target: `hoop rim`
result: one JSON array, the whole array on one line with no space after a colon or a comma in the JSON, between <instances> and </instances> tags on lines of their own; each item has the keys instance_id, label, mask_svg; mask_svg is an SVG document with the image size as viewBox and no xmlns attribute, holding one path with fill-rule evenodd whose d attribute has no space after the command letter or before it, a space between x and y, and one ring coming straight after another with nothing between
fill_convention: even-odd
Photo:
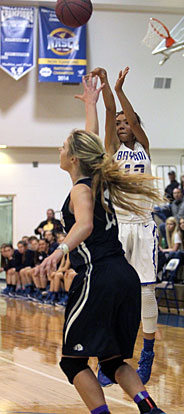
<instances>
[{"instance_id":1,"label":"hoop rim","mask_svg":"<svg viewBox=\"0 0 184 414\"><path fill-rule=\"evenodd\" d=\"M150 19L150 24L153 30L161 37L165 39L166 39L166 47L170 47L171 46L175 43L175 41L171 36L168 28L167 27L163 22L156 18L152 17ZM164 29L166 31L167 35L165 35L159 32L159 30L155 27L153 23L154 21L160 24L161 24L161 25Z\"/></svg>"},{"instance_id":2,"label":"hoop rim","mask_svg":"<svg viewBox=\"0 0 184 414\"><path fill-rule=\"evenodd\" d=\"M150 23L152 27L160 36L165 38L170 37L170 33L168 28L167 28L165 24L158 19L153 17L150 18ZM165 34L160 33L158 29L156 29L153 23L152 22L152 21L156 21L156 22L160 23L165 30L167 34L167 36L163 35Z\"/></svg>"}]
</instances>

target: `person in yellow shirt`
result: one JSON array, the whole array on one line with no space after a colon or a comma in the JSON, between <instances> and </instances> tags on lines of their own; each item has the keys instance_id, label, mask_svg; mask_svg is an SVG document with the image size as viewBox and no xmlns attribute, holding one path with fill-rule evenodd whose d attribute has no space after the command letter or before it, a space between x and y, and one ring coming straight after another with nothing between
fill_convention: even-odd
<instances>
[{"instance_id":1,"label":"person in yellow shirt","mask_svg":"<svg viewBox=\"0 0 184 414\"><path fill-rule=\"evenodd\" d=\"M55 215L54 210L49 208L46 213L47 215L47 219L41 222L35 230L34 229L35 234L40 235L40 238L42 238L45 231L53 231L56 233L63 232L63 227L60 221L61 220L55 219Z\"/></svg>"}]
</instances>

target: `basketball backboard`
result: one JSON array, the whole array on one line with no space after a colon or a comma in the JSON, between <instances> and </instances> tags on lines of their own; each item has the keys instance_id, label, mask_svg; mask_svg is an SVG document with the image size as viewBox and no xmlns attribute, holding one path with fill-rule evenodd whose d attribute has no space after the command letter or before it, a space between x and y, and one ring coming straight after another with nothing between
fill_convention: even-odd
<instances>
[{"instance_id":1,"label":"basketball backboard","mask_svg":"<svg viewBox=\"0 0 184 414\"><path fill-rule=\"evenodd\" d=\"M166 45L165 39L164 39L152 50L152 54L154 55L159 53L163 53L164 55L169 57L169 55L177 51L184 49L184 17L182 17L182 19L170 30L170 34L171 36L175 41L175 42L171 47L167 48Z\"/></svg>"}]
</instances>

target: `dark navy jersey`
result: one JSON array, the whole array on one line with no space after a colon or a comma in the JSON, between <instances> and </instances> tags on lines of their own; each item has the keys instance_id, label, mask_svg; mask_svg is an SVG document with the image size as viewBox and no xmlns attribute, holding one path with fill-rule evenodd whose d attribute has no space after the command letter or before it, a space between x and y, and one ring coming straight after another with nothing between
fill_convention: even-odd
<instances>
[{"instance_id":1,"label":"dark navy jersey","mask_svg":"<svg viewBox=\"0 0 184 414\"><path fill-rule=\"evenodd\" d=\"M71 267L78 271L80 266L88 265L91 263L95 263L108 256L124 254L121 243L118 239L118 226L116 216L109 197L109 192L107 188L104 193L105 202L112 213L106 212L102 205L101 200L101 194L99 191L96 196L94 211L93 231L89 237L70 253L70 257ZM66 233L68 233L75 222L74 214L71 213L69 209L70 197L69 193L62 208L63 222L65 229ZM91 188L91 178L85 178L80 180L75 184L85 184Z\"/></svg>"},{"instance_id":2,"label":"dark navy jersey","mask_svg":"<svg viewBox=\"0 0 184 414\"><path fill-rule=\"evenodd\" d=\"M49 243L48 255L51 255L57 248L59 244L58 243L54 241L54 243L53 241L50 245Z\"/></svg>"},{"instance_id":3,"label":"dark navy jersey","mask_svg":"<svg viewBox=\"0 0 184 414\"><path fill-rule=\"evenodd\" d=\"M6 271L12 268L15 268L17 272L17 270L21 265L21 257L22 257L18 250L16 249L14 249L13 254L11 259L6 258L6 262L4 268L5 272Z\"/></svg>"}]
</instances>

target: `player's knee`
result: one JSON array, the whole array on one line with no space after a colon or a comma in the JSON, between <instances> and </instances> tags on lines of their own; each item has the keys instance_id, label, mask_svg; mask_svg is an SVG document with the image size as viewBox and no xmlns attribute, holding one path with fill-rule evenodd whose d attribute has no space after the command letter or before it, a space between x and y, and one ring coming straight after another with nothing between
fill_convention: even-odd
<instances>
[{"instance_id":1,"label":"player's knee","mask_svg":"<svg viewBox=\"0 0 184 414\"><path fill-rule=\"evenodd\" d=\"M56 272L52 272L51 274L50 272L49 278L52 279L55 277Z\"/></svg>"},{"instance_id":2,"label":"player's knee","mask_svg":"<svg viewBox=\"0 0 184 414\"><path fill-rule=\"evenodd\" d=\"M155 286L153 285L149 285L145 286L142 286L142 318L152 318L157 317L158 313L158 308L155 293Z\"/></svg>"},{"instance_id":3,"label":"player's knee","mask_svg":"<svg viewBox=\"0 0 184 414\"><path fill-rule=\"evenodd\" d=\"M152 333L156 332L158 313L158 308L156 299L155 294L155 289L154 285L148 285L143 287L142 288L142 313L141 317L143 326L143 332L148 333Z\"/></svg>"},{"instance_id":4,"label":"player's knee","mask_svg":"<svg viewBox=\"0 0 184 414\"><path fill-rule=\"evenodd\" d=\"M115 378L115 374L118 368L123 365L126 364L123 360L123 359L121 356L119 357L104 361L100 361L100 357L99 360L101 368L102 371L104 375L108 377L113 383L117 383L116 379Z\"/></svg>"},{"instance_id":5,"label":"player's knee","mask_svg":"<svg viewBox=\"0 0 184 414\"><path fill-rule=\"evenodd\" d=\"M67 377L70 383L73 384L73 381L76 375L80 372L86 369L89 369L88 362L88 358L78 358L62 357L62 358L59 364L60 366L60 367Z\"/></svg>"}]
</instances>

